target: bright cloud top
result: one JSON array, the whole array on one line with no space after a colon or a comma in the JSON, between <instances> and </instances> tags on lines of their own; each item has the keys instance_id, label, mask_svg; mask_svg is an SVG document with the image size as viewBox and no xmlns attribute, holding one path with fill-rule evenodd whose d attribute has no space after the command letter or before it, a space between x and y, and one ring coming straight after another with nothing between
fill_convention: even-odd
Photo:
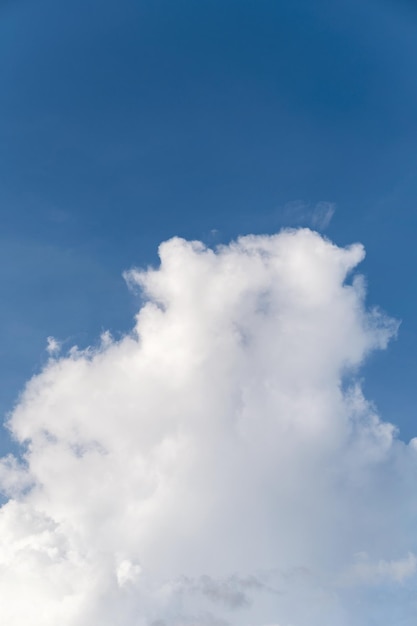
<instances>
[{"instance_id":1,"label":"bright cloud top","mask_svg":"<svg viewBox=\"0 0 417 626\"><path fill-rule=\"evenodd\" d=\"M417 445L400 442L393 426L380 420L354 380L359 367L371 350L385 347L397 324L378 312L365 309L363 280L351 272L365 255L360 244L342 249L307 229L270 236L249 236L213 251L196 242L173 239L160 245L160 268L127 272L128 284L142 290L146 302L137 315L135 329L118 342L105 333L100 346L58 357L54 342L48 366L28 383L8 423L14 436L23 446L22 459L3 458L0 476L8 501L0 510L0 584L2 620L9 626L241 626L327 626L411 624L416 614Z\"/></svg>"}]
</instances>

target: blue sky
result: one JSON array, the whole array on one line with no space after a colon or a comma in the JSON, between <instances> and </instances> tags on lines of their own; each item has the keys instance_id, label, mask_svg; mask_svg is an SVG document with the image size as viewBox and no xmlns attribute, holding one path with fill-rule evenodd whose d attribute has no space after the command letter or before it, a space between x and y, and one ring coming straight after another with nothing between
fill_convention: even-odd
<instances>
[{"instance_id":1,"label":"blue sky","mask_svg":"<svg viewBox=\"0 0 417 626\"><path fill-rule=\"evenodd\" d=\"M329 626L414 626L417 609L417 424L417 295L415 288L417 213L417 7L403 0L0 0L0 290L0 414L7 416L9 433L0 427L0 590L3 620L10 626L86 626L242 626ZM362 282L351 275L362 272L368 295L364 307Z\"/></svg>"},{"instance_id":2,"label":"blue sky","mask_svg":"<svg viewBox=\"0 0 417 626\"><path fill-rule=\"evenodd\" d=\"M334 203L337 211L325 232L338 246L361 240L368 254L361 268L370 284L368 300L402 321L398 339L384 352L372 357L364 373L367 396L375 400L384 418L398 424L405 439L415 434L417 323L417 297L415 293L417 165L417 80L415 75L417 11L411 2L235 0L185 1L75 0L71 2L10 0L0 3L0 108L1 312L0 409L9 411L23 383L45 360L46 337L52 334L69 345L93 343L104 328L119 333L129 328L137 303L121 279L124 269L156 262L156 245L173 235L200 239L212 245L245 233L274 233L283 226L310 225L309 212L320 202Z\"/></svg>"}]
</instances>

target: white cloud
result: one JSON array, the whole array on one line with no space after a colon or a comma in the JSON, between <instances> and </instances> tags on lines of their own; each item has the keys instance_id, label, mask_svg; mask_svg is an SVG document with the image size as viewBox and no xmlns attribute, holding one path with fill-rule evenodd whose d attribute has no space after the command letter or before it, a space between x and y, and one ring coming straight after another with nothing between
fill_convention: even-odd
<instances>
[{"instance_id":1,"label":"white cloud","mask_svg":"<svg viewBox=\"0 0 417 626\"><path fill-rule=\"evenodd\" d=\"M142 573L142 569L139 564L132 564L129 560L125 559L120 562L117 568L116 573L118 583L120 587L122 587L128 584L135 584Z\"/></svg>"},{"instance_id":2,"label":"white cloud","mask_svg":"<svg viewBox=\"0 0 417 626\"><path fill-rule=\"evenodd\" d=\"M51 336L47 336L47 345L46 350L50 356L54 356L58 355L61 349L61 343Z\"/></svg>"},{"instance_id":3,"label":"white cloud","mask_svg":"<svg viewBox=\"0 0 417 626\"><path fill-rule=\"evenodd\" d=\"M365 254L359 244L342 250L307 229L272 236L246 237L213 251L196 242L174 239L160 245L161 267L126 273L130 285L142 288L147 301L138 314L133 332L118 342L105 333L99 346L50 360L42 373L28 382L8 425L25 450L21 462L9 456L1 464L0 479L10 499L0 510L0 588L3 622L9 626L115 626L266 626L330 626L367 625L382 601L368 594L369 582L394 586L387 599L394 607L403 588L415 584L417 446L401 443L393 426L382 422L353 379L370 350L384 348L398 325L378 312L365 310L363 281L350 275ZM401 596L403 624L412 624L413 604ZM393 626L389 611L382 611L378 624ZM342 583L347 572L355 576L355 585ZM354 560L357 553L368 554L365 565Z\"/></svg>"}]
</instances>

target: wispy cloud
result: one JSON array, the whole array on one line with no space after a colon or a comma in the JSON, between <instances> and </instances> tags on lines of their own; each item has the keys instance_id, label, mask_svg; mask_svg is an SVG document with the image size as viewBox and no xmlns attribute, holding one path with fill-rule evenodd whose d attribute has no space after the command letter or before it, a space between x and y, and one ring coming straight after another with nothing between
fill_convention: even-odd
<instances>
[{"instance_id":1,"label":"wispy cloud","mask_svg":"<svg viewBox=\"0 0 417 626\"><path fill-rule=\"evenodd\" d=\"M282 213L284 218L288 225L294 225L298 226L302 225L309 226L316 230L321 231L326 230L332 219L336 209L336 204L332 202L322 201L315 203L311 203L300 200L289 202L284 206Z\"/></svg>"},{"instance_id":2,"label":"wispy cloud","mask_svg":"<svg viewBox=\"0 0 417 626\"><path fill-rule=\"evenodd\" d=\"M376 561L372 561L367 553L358 553L355 557L355 562L347 571L343 578L346 583L351 584L362 584L377 585L381 583L390 583L392 582L401 583L415 575L417 570L417 557L411 552L403 558L390 560L380 559Z\"/></svg>"}]
</instances>

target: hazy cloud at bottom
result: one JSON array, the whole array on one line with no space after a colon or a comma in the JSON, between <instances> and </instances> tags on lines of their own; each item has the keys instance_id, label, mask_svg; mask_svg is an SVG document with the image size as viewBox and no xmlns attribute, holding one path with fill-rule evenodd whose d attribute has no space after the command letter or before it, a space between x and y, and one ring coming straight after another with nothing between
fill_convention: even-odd
<instances>
[{"instance_id":1,"label":"hazy cloud at bottom","mask_svg":"<svg viewBox=\"0 0 417 626\"><path fill-rule=\"evenodd\" d=\"M417 614L417 523L417 442L402 443L393 426L381 420L356 383L357 370L371 350L385 347L398 325L378 311L365 309L363 281L350 273L365 255L360 244L342 250L307 228L269 236L248 236L213 251L196 242L173 239L160 245L160 268L125 273L129 285L142 289L146 302L138 313L133 331L118 342L105 333L99 346L82 352L74 348L62 358L55 349L45 369L28 383L8 423L15 438L23 444L22 458L6 457L0 465L0 480L9 501L0 509L0 587L2 621L9 626L242 626L350 626L412 624Z\"/></svg>"}]
</instances>

